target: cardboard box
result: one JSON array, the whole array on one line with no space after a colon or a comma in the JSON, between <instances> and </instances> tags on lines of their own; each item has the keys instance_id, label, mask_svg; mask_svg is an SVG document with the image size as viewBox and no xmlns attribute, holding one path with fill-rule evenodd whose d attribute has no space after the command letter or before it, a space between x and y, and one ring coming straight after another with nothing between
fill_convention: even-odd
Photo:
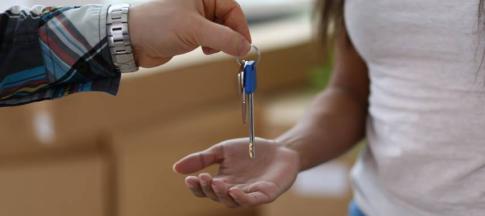
<instances>
[{"instance_id":1,"label":"cardboard box","mask_svg":"<svg viewBox=\"0 0 485 216\"><path fill-rule=\"evenodd\" d=\"M57 159L51 159L47 158L24 161L11 161L7 164L4 163L0 165L0 215L9 216L28 216L32 215L39 216L105 216L109 215L107 189L107 168L106 163L100 154L92 154L90 155L71 155Z\"/></svg>"},{"instance_id":2,"label":"cardboard box","mask_svg":"<svg viewBox=\"0 0 485 216\"><path fill-rule=\"evenodd\" d=\"M94 152L98 147L100 136L104 131L96 133L84 133L80 131L77 137L65 136L59 132L64 127L69 127L74 124L89 124L89 122L83 122L75 121L68 124L56 124L54 110L55 103L47 101L28 105L15 107L0 108L0 165L7 163L12 160L16 161L23 160L28 160L34 157L40 157L69 154L73 152ZM72 115L78 115L73 113Z\"/></svg>"}]
</instances>

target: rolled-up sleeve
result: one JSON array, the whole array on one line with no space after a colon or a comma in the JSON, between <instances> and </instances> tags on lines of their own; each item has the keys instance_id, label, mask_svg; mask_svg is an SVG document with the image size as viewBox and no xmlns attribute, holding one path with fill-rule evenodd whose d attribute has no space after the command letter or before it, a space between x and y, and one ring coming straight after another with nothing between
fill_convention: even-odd
<instances>
[{"instance_id":1,"label":"rolled-up sleeve","mask_svg":"<svg viewBox=\"0 0 485 216\"><path fill-rule=\"evenodd\" d=\"M121 74L113 64L106 32L106 18L108 6L96 5L90 5L81 7L72 7L50 8L36 7L28 11L14 7L0 15L0 106L14 106L43 100L59 98L73 93L91 91L100 91L115 95L118 90Z\"/></svg>"}]
</instances>

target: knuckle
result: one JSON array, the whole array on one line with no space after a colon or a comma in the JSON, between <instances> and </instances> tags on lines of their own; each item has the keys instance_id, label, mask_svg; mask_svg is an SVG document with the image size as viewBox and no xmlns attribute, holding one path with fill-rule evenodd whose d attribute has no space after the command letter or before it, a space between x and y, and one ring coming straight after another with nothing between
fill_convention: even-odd
<instances>
[{"instance_id":1,"label":"knuckle","mask_svg":"<svg viewBox=\"0 0 485 216\"><path fill-rule=\"evenodd\" d=\"M199 198L205 197L205 194L203 192L195 190L191 190L192 194L197 197L201 197Z\"/></svg>"},{"instance_id":2,"label":"knuckle","mask_svg":"<svg viewBox=\"0 0 485 216\"><path fill-rule=\"evenodd\" d=\"M234 0L230 0L233 2L235 8L237 8L241 9L241 6L239 2Z\"/></svg>"},{"instance_id":3,"label":"knuckle","mask_svg":"<svg viewBox=\"0 0 485 216\"><path fill-rule=\"evenodd\" d=\"M276 196L269 196L267 200L266 199L265 204L274 202L277 198Z\"/></svg>"}]
</instances>

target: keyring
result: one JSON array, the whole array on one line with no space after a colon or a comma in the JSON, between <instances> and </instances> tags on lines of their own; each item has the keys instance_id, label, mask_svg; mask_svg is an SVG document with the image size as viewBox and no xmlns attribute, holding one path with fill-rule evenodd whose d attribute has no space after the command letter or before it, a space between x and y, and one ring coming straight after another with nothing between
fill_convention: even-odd
<instances>
[{"instance_id":1,"label":"keyring","mask_svg":"<svg viewBox=\"0 0 485 216\"><path fill-rule=\"evenodd\" d=\"M261 59L261 53L259 49L259 48L254 45L251 45L251 48L248 54L241 59L242 58L238 58L237 61L240 65L244 65L246 61L256 61L256 63L259 63ZM251 59L250 57L253 57L254 55L255 59Z\"/></svg>"}]
</instances>

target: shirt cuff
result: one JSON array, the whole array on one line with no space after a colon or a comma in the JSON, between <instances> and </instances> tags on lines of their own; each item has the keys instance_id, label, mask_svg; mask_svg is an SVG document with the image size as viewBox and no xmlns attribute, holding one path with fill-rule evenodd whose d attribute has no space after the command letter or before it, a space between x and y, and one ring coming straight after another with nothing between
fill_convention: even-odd
<instances>
[{"instance_id":1,"label":"shirt cuff","mask_svg":"<svg viewBox=\"0 0 485 216\"><path fill-rule=\"evenodd\" d=\"M90 5L82 7L45 8L41 17L41 21L39 31L39 38L42 57L44 61L44 66L37 68L43 76L43 80L39 81L40 86L19 86L15 93L8 98L2 98L0 106L6 106L22 104L40 100L53 99L79 92L96 91L100 91L115 95L118 91L121 75L113 64L106 34L106 20L107 6L97 5Z\"/></svg>"}]
</instances>

